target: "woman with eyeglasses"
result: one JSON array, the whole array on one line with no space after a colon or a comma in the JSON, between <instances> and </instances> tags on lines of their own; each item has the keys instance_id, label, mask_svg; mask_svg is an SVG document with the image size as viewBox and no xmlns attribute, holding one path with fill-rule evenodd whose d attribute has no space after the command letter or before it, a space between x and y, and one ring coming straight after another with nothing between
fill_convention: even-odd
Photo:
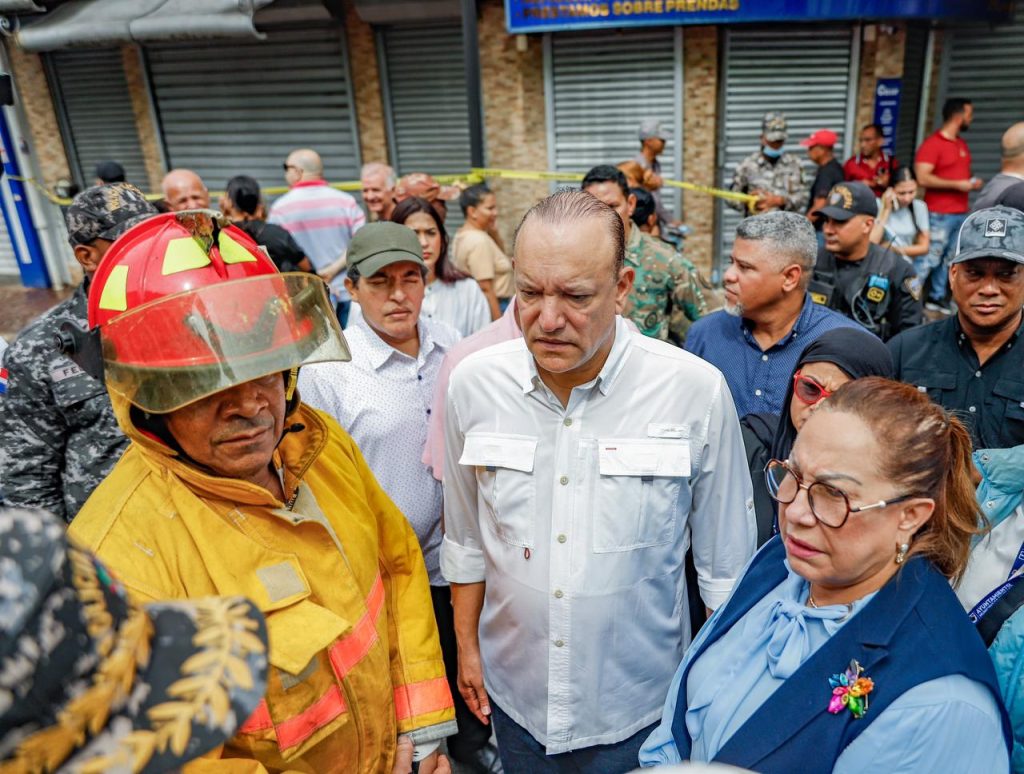
<instances>
[{"instance_id":1,"label":"woman with eyeglasses","mask_svg":"<svg viewBox=\"0 0 1024 774\"><path fill-rule=\"evenodd\" d=\"M774 534L776 507L765 485L764 470L769 459L787 459L799 429L814 410L841 386L851 380L868 376L892 377L894 372L893 362L887 347L874 335L864 330L850 327L832 330L823 334L804 349L790 378L782 415L768 414L752 414L741 418L741 427L753 488L759 547Z\"/></svg>"},{"instance_id":2,"label":"woman with eyeglasses","mask_svg":"<svg viewBox=\"0 0 1024 774\"><path fill-rule=\"evenodd\" d=\"M644 766L688 760L729 764L760 772L887 772L1008 772L1010 729L990 659L949 584L960 580L981 519L971 480L971 438L962 424L913 387L873 376L844 384L807 418L787 459L770 461L765 473L769 491L779 504L779 533L754 556L725 603L695 638L670 686L661 724L643 745L639 759Z\"/></svg>"}]
</instances>

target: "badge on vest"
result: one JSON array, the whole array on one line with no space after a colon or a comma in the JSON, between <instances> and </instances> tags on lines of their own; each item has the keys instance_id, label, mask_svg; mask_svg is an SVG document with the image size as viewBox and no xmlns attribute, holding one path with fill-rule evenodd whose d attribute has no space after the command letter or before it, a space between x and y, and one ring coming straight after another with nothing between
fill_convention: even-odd
<instances>
[{"instance_id":1,"label":"badge on vest","mask_svg":"<svg viewBox=\"0 0 1024 774\"><path fill-rule=\"evenodd\" d=\"M889 288L890 283L888 277L876 274L871 274L868 280L866 294L867 300L876 304L881 303L885 298Z\"/></svg>"},{"instance_id":2,"label":"badge on vest","mask_svg":"<svg viewBox=\"0 0 1024 774\"><path fill-rule=\"evenodd\" d=\"M868 696L873 690L874 686L873 679L863 675L864 669L854 658L843 674L833 674L829 679L829 684L832 689L832 694L828 708L828 712L832 714L840 714L844 708L849 710L855 719L861 718L868 711Z\"/></svg>"}]
</instances>

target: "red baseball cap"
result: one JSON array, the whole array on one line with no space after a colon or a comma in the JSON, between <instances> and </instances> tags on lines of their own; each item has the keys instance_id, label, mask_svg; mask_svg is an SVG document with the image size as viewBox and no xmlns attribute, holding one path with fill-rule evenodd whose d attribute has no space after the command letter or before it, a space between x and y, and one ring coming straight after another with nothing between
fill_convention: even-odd
<instances>
[{"instance_id":1,"label":"red baseball cap","mask_svg":"<svg viewBox=\"0 0 1024 774\"><path fill-rule=\"evenodd\" d=\"M821 129L816 131L807 138L800 142L801 146L809 148L815 146L834 147L838 141L838 137L836 133L830 130L825 129Z\"/></svg>"}]
</instances>

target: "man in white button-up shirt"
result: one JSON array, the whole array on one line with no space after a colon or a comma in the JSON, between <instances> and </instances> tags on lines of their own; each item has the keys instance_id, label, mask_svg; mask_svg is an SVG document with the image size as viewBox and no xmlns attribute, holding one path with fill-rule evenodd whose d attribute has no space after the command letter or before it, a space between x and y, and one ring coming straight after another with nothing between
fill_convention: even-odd
<instances>
[{"instance_id":1,"label":"man in white button-up shirt","mask_svg":"<svg viewBox=\"0 0 1024 774\"><path fill-rule=\"evenodd\" d=\"M616 212L585 192L561 192L534 206L521 223L515 247L517 300L524 337L470 355L452 374L446 417L445 503L446 530L441 553L442 573L452 584L459 649L459 688L473 711L494 718L504 768L507 773L576 770L625 773L637 765L636 754L650 726L658 721L666 690L690 636L683 558L692 543L702 599L712 609L723 603L756 544L751 489L736 413L724 378L713 366L670 345L630 331L616 310L632 287L633 271L624 265L624 230Z\"/></svg>"}]
</instances>

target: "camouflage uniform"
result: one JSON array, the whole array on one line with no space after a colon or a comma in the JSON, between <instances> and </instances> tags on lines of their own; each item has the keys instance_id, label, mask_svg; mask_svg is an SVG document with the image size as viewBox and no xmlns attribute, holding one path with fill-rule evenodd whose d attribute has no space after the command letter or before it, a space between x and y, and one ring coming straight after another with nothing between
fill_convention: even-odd
<instances>
[{"instance_id":1,"label":"camouflage uniform","mask_svg":"<svg viewBox=\"0 0 1024 774\"><path fill-rule=\"evenodd\" d=\"M0 395L0 488L8 504L43 508L70 522L95 488L110 471L129 443L117 424L104 383L92 377L59 351L56 338L61 322L70 321L87 330L87 279L69 298L25 328L3 354L2 366L8 370L7 391ZM66 219L72 245L89 244L98 239L113 240L128 227L156 212L138 189L126 184L111 184L90 188L78 195L68 209Z\"/></svg>"},{"instance_id":2,"label":"camouflage uniform","mask_svg":"<svg viewBox=\"0 0 1024 774\"><path fill-rule=\"evenodd\" d=\"M61 321L69 320L87 329L87 296L84 283L72 296L26 328L4 354L3 363L8 372L8 390L0 399L0 485L9 504L44 508L70 522L97 485L106 477L128 444L116 421L105 386L57 351L56 337Z\"/></svg>"},{"instance_id":3,"label":"camouflage uniform","mask_svg":"<svg viewBox=\"0 0 1024 774\"><path fill-rule=\"evenodd\" d=\"M763 191L784 197L785 203L782 209L802 213L806 210L809 198L809 186L805 183L800 159L794 154L784 153L774 162L765 156L762 148L742 160L735 170L731 191L747 194L757 191ZM772 111L765 114L762 123L762 142L786 141L788 126L784 113ZM726 204L745 213L749 210L744 203L727 200Z\"/></svg>"},{"instance_id":4,"label":"camouflage uniform","mask_svg":"<svg viewBox=\"0 0 1024 774\"><path fill-rule=\"evenodd\" d=\"M796 155L786 152L773 163L758 150L740 162L735 171L731 190L740 193L750 193L760 190L785 197L786 203L783 209L801 213L806 210L809 196L809 185L804 181L803 170L799 159ZM726 200L728 205L743 212L747 211L745 203Z\"/></svg>"},{"instance_id":5,"label":"camouflage uniform","mask_svg":"<svg viewBox=\"0 0 1024 774\"><path fill-rule=\"evenodd\" d=\"M634 225L627 240L625 263L635 270L634 287L627 299L624 314L632 320L643 334L682 346L689 326L709 310L705 295L711 288L699 275L692 263L659 239L643 233Z\"/></svg>"}]
</instances>

